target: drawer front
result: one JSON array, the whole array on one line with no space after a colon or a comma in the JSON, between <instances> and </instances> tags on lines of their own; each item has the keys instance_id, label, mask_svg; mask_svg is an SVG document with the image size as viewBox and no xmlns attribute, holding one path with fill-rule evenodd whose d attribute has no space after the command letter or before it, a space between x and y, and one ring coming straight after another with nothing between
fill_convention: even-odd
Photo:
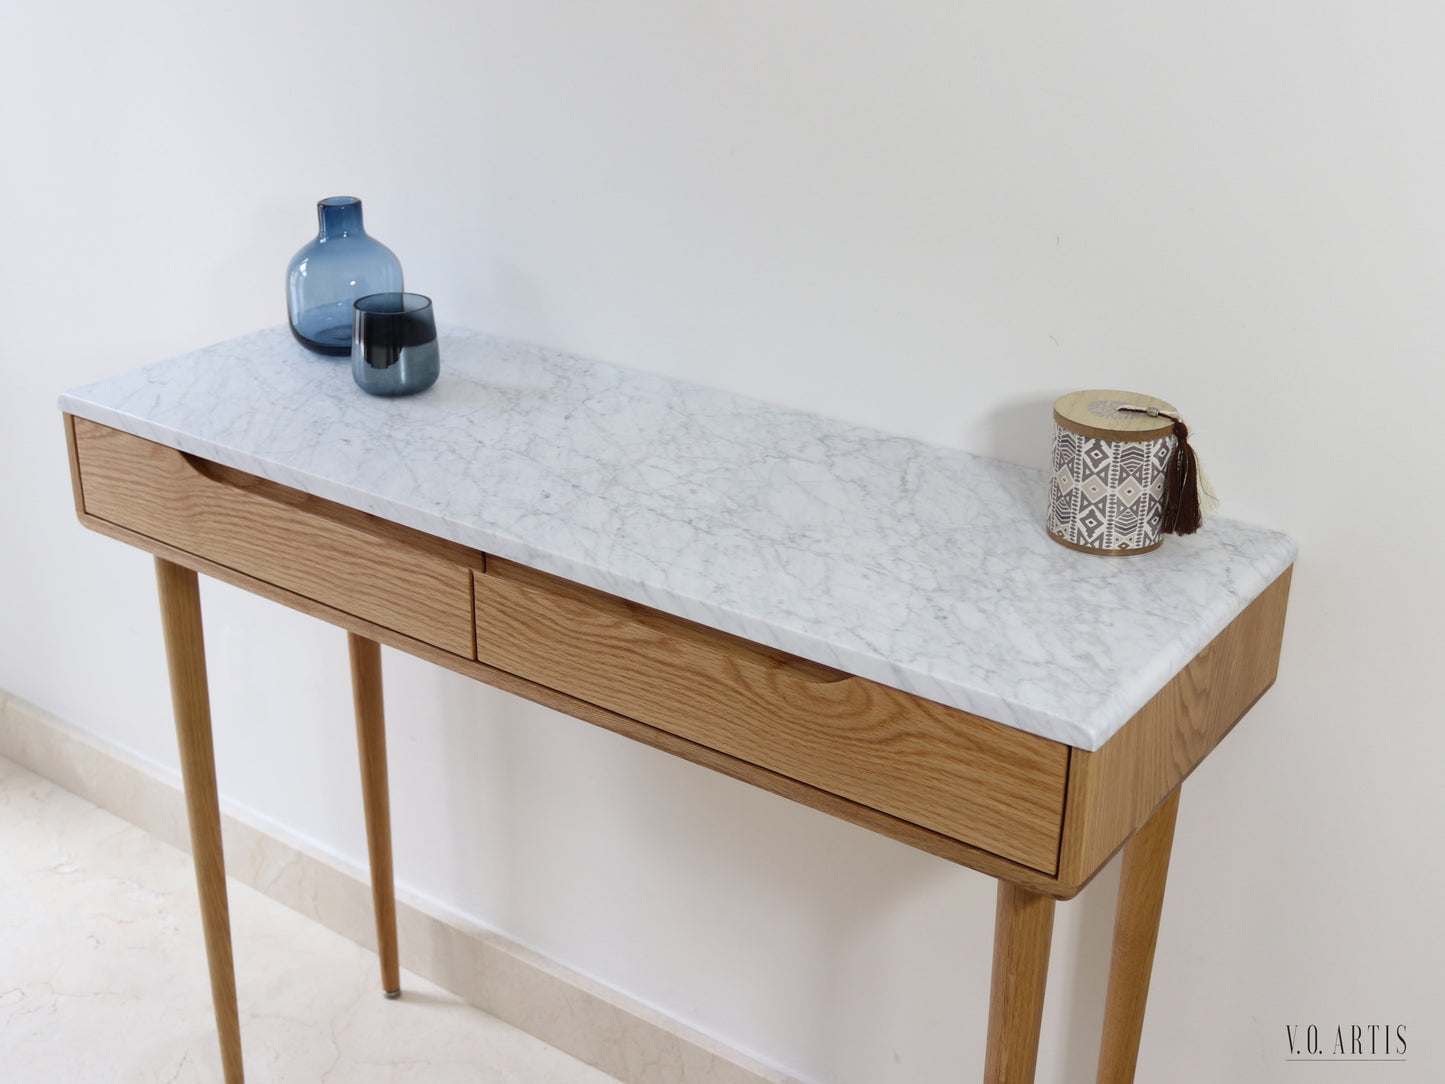
<instances>
[{"instance_id":1,"label":"drawer front","mask_svg":"<svg viewBox=\"0 0 1445 1084\"><path fill-rule=\"evenodd\" d=\"M477 659L666 731L1050 874L1057 869L1068 747L859 678L854 677L489 556L485 573L476 573Z\"/></svg>"},{"instance_id":2,"label":"drawer front","mask_svg":"<svg viewBox=\"0 0 1445 1084\"><path fill-rule=\"evenodd\" d=\"M79 418L74 419L75 447L84 512L464 657L473 658L470 570L464 561L446 556L444 543L436 543L355 511L183 454L174 449Z\"/></svg>"}]
</instances>

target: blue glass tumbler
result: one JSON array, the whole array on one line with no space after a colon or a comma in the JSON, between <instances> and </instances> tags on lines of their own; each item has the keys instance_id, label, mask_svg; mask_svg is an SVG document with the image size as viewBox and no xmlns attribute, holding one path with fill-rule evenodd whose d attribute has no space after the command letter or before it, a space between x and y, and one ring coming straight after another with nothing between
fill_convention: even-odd
<instances>
[{"instance_id":1,"label":"blue glass tumbler","mask_svg":"<svg viewBox=\"0 0 1445 1084\"><path fill-rule=\"evenodd\" d=\"M386 292L361 297L354 304L352 347L352 371L355 381L362 390L377 396L400 396L424 391L437 381L440 366L434 313L431 300L418 293Z\"/></svg>"},{"instance_id":2,"label":"blue glass tumbler","mask_svg":"<svg viewBox=\"0 0 1445 1084\"><path fill-rule=\"evenodd\" d=\"M295 254L289 265L287 284L288 314L293 335L305 348L321 354L342 357L351 353L352 307L357 298L370 294L404 290L402 270L398 259L387 247L366 234L363 225L361 200L350 196L334 196L317 202L319 235Z\"/></svg>"}]
</instances>

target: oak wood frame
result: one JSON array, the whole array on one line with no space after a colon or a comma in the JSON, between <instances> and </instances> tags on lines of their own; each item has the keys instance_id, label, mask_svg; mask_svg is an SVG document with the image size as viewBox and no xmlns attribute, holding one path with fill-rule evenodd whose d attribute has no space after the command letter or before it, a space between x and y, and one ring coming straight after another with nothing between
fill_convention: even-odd
<instances>
[{"instance_id":1,"label":"oak wood frame","mask_svg":"<svg viewBox=\"0 0 1445 1084\"><path fill-rule=\"evenodd\" d=\"M389 997L399 997L400 986L391 838L389 790L386 751L380 645L375 641L348 631L348 643L358 748L378 950L384 994Z\"/></svg>"},{"instance_id":2,"label":"oak wood frame","mask_svg":"<svg viewBox=\"0 0 1445 1084\"><path fill-rule=\"evenodd\" d=\"M1069 749L1056 861L1052 872L999 854L978 840L938 831L690 738L616 711L478 659L475 633L469 658L435 644L434 625L422 624L425 640L374 621L331 604L354 601L325 583L285 581L297 531L308 537L343 530L395 544L425 562L450 561L473 581L468 613L475 619L476 582L489 573L486 555L203 460L158 452L126 445L144 440L65 415L77 514L86 526L157 555L159 566L199 571L335 624L351 632L355 665L358 640L394 647L994 876L1001 881L986 1078L990 1084L1024 1084L1031 1080L1054 900L1072 898L1146 822L1123 884L1110 989L1109 1036L1101 1058L1100 1079L1116 1084L1132 1079L1180 784L1275 680L1289 587L1289 569L1275 581L1097 752ZM170 534L177 517L166 515L168 485L195 484L194 476L285 510L267 524L282 536L262 539L260 561L252 544L244 571L224 562L235 558L224 538L201 537L208 554L192 552L154 534ZM679 620L546 576L553 593L582 600L609 620L630 620L650 638L699 639L752 665L787 672L822 685L838 682L827 669L696 625L683 637ZM198 665L205 690L197 594L193 621L176 626L195 642L180 652L182 670ZM384 822L384 745L379 808L373 779L367 797L368 824ZM504 578L535 585L537 573L491 561ZM178 728L197 715L193 696L176 702ZM382 871L373 842L373 877L390 879L389 827ZM240 1084L239 1046L226 1064L227 1084ZM228 1023L221 1021L225 990L215 997L223 1050L228 1052ZM366 691L367 713L380 718L379 668L375 692ZM215 917L214 895L203 894L209 936ZM159 487L144 475L158 469L170 472ZM377 897L379 941L385 946L380 892ZM162 608L174 605L174 591L162 586ZM122 448L119 462L95 448ZM1031 735L1021 735L1025 744L1056 745ZM465 638L446 635L448 646L463 647ZM226 983L213 958L213 983ZM363 745L363 765L377 760ZM357 692L360 737L363 692ZM204 804L205 778L196 782Z\"/></svg>"},{"instance_id":3,"label":"oak wood frame","mask_svg":"<svg viewBox=\"0 0 1445 1084\"><path fill-rule=\"evenodd\" d=\"M242 1078L242 1051L229 916L198 580L196 572L157 556L154 561L193 858L223 1070L228 1084Z\"/></svg>"}]
</instances>

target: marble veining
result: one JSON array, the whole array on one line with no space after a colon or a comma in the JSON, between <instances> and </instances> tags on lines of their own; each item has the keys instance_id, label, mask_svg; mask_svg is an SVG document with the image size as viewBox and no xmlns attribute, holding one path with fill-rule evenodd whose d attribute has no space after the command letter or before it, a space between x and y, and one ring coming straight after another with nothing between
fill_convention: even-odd
<instances>
[{"instance_id":1,"label":"marble veining","mask_svg":"<svg viewBox=\"0 0 1445 1084\"><path fill-rule=\"evenodd\" d=\"M466 330L442 330L443 376L431 391L405 400L377 400L356 389L345 363L310 355L277 326L73 390L60 398L66 411L569 579L1080 748L1097 749L1295 559L1295 545L1283 534L1216 517L1195 537L1171 537L1154 553L1117 560L1076 553L1046 538L1047 477L1041 472L709 389Z\"/></svg>"}]
</instances>

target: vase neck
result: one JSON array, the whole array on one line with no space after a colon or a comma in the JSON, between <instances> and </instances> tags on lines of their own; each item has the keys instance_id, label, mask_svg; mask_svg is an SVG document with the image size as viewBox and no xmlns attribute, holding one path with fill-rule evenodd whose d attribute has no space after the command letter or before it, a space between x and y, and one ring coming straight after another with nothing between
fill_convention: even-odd
<instances>
[{"instance_id":1,"label":"vase neck","mask_svg":"<svg viewBox=\"0 0 1445 1084\"><path fill-rule=\"evenodd\" d=\"M349 236L364 235L361 201L354 197L329 197L318 202L319 239L325 240Z\"/></svg>"}]
</instances>

